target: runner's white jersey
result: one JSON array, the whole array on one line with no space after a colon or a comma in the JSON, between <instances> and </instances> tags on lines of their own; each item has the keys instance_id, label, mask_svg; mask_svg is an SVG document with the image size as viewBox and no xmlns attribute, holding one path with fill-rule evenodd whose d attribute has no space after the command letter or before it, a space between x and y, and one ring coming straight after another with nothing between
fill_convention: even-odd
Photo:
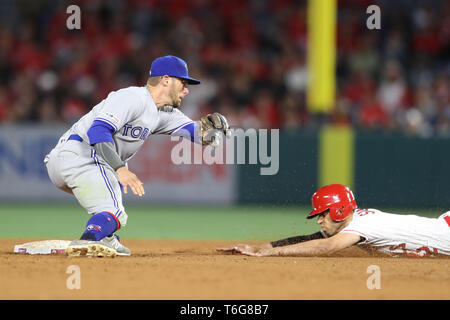
<instances>
[{"instance_id":1,"label":"runner's white jersey","mask_svg":"<svg viewBox=\"0 0 450 320\"><path fill-rule=\"evenodd\" d=\"M376 250L394 256L402 255L404 254L414 256L433 256L437 254L441 254L450 255L450 211L442 215L438 218L428 218L415 215L404 215L387 213L374 209L358 209L354 212L352 221L340 232L357 234L365 239L357 244L362 248L368 250Z\"/></svg>"},{"instance_id":2,"label":"runner's white jersey","mask_svg":"<svg viewBox=\"0 0 450 320\"><path fill-rule=\"evenodd\" d=\"M73 126L63 137L66 137L71 134L78 134L84 141L88 142L89 140L87 133L92 124L95 120L105 122L114 128L113 138L115 143L116 149L122 161L128 161L137 152L149 135L156 134L174 134L179 130L189 124L195 123L175 107L170 113L157 108L150 93L146 87L137 87L133 86L112 92L103 100L77 122Z\"/></svg>"}]
</instances>

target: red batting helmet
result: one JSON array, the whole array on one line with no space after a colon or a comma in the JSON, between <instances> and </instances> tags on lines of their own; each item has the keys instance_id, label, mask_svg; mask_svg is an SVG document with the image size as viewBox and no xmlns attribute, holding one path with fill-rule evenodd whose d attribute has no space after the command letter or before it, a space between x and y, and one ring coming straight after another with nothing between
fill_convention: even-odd
<instances>
[{"instance_id":1,"label":"red batting helmet","mask_svg":"<svg viewBox=\"0 0 450 320\"><path fill-rule=\"evenodd\" d=\"M353 193L348 187L340 184L330 184L319 189L312 195L312 203L313 209L307 217L309 219L329 209L329 215L332 220L337 222L342 221L350 215L357 206Z\"/></svg>"}]
</instances>

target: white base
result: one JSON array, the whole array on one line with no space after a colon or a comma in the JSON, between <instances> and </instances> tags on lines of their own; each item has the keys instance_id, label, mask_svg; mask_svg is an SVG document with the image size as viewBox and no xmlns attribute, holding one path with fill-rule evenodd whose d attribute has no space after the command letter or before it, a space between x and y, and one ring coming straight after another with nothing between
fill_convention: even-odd
<instances>
[{"instance_id":1,"label":"white base","mask_svg":"<svg viewBox=\"0 0 450 320\"><path fill-rule=\"evenodd\" d=\"M17 245L14 246L14 253L27 254L35 255L36 254L42 254L46 255L53 254L66 254L66 249L71 241L65 240L46 240L42 241L30 242L26 243Z\"/></svg>"}]
</instances>

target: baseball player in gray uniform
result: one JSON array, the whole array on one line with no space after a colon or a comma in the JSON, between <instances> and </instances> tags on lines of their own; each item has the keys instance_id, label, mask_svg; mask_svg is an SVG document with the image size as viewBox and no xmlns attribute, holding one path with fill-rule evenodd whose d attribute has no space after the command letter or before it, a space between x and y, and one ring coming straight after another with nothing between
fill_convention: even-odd
<instances>
[{"instance_id":1,"label":"baseball player in gray uniform","mask_svg":"<svg viewBox=\"0 0 450 320\"><path fill-rule=\"evenodd\" d=\"M128 216L122 202L122 190L126 195L129 189L141 198L145 193L142 181L127 167L127 161L132 158L150 135L157 134L177 135L190 139L195 143L206 145L217 143L217 132L229 133L229 127L226 118L218 113L209 114L194 122L179 110L182 100L189 92L188 85L198 85L200 81L189 76L186 61L174 56L165 56L155 59L152 63L148 80L145 86L132 86L112 92L70 128L59 140L56 146L44 159L50 179L55 186L74 195L91 216L80 239L72 241L66 251L69 256L130 256L130 250L121 243L115 232L126 225Z\"/></svg>"}]
</instances>

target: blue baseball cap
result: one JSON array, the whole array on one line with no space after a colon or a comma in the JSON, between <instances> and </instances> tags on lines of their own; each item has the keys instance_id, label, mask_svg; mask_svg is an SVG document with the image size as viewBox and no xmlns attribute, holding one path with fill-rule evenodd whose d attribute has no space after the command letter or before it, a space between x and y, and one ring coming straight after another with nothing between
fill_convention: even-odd
<instances>
[{"instance_id":1,"label":"blue baseball cap","mask_svg":"<svg viewBox=\"0 0 450 320\"><path fill-rule=\"evenodd\" d=\"M182 59L174 56L168 55L169 56L159 57L153 61L150 70L150 77L157 76L162 76L167 75L172 77L176 77L187 80L189 84L195 85L200 84L200 81L188 76L188 70L186 62Z\"/></svg>"}]
</instances>

